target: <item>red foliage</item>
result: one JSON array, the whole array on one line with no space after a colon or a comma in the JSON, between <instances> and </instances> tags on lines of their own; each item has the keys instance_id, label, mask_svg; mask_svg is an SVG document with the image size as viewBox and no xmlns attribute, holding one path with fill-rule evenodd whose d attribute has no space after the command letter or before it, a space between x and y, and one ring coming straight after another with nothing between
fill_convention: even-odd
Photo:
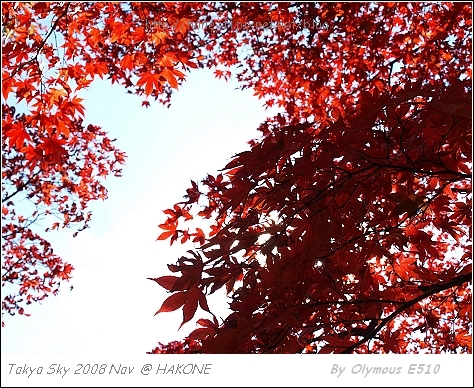
<instances>
[{"instance_id":1,"label":"red foliage","mask_svg":"<svg viewBox=\"0 0 474 388\"><path fill-rule=\"evenodd\" d=\"M234 65L242 88L252 88L267 106L278 105L282 113L260 125L261 139L250 140L251 150L236 155L219 174L191 184L183 201L168 209L157 240L191 241L200 245L168 267L175 274L152 279L171 293L157 313L183 308L183 324L191 320L199 307L210 313L205 296L224 287L232 299L230 315L222 322L199 319L200 326L184 342L158 346L152 353L344 353L471 352L471 173L472 167L471 4L465 3L7 3L1 6L6 35L3 52L4 152L12 166L4 175L18 191L33 193L41 205L58 208L67 223L89 219L72 219L59 192L66 190L77 194L83 212L88 201L99 197L98 175L108 175L124 157L112 147L102 151L103 141L78 162L70 148L83 145L82 106L75 93L89 84L96 75L122 83L130 92L168 104L172 89L177 89L186 71L203 65L214 69L217 77L229 78ZM210 231L187 227L187 221L197 218L212 220ZM14 116L13 98L28 104L25 114ZM61 176L61 172L71 174L66 182L51 183L49 176ZM53 33L62 35L61 51L48 39ZM10 228L22 228L12 209L3 213L13 217ZM101 166L98 174L81 174L81 169ZM19 259L18 277L29 267ZM14 263L15 249L6 247ZM41 25L46 25L46 36L40 34ZM49 249L41 257L54 257ZM94 188L91 195L81 184Z\"/></svg>"},{"instance_id":2,"label":"red foliage","mask_svg":"<svg viewBox=\"0 0 474 388\"><path fill-rule=\"evenodd\" d=\"M471 183L471 51L470 32L471 8L468 4L378 3L277 4L273 3L205 4L200 16L205 36L201 53L207 66L230 66L241 63L237 77L245 88L250 87L270 106L277 103L286 112L261 125L262 138L251 142L252 149L235 156L217 177L210 176L188 190L188 197L160 228L171 229L170 242L197 233L186 227L184 213L215 220L203 245L191 254L203 256L202 265L189 267L185 256L169 269L181 276L170 290L179 293L199 287L207 294L226 286L233 312L220 326L205 326L190 333L189 338L201 341L203 353L270 353L471 352L470 342L463 342L464 334L471 333ZM305 20L309 23L303 33L301 27Z\"/></svg>"},{"instance_id":3,"label":"red foliage","mask_svg":"<svg viewBox=\"0 0 474 388\"><path fill-rule=\"evenodd\" d=\"M65 17L66 11L57 4L3 3L2 8L3 25L6 32L3 43L2 57L3 75L2 82L4 102L2 109L2 286L10 285L2 302L2 313L24 313L24 306L58 292L61 281L69 281L73 267L54 254L52 245L41 235L41 231L36 224L40 219L51 224L45 231L72 227L76 228L74 235L88 227L91 215L87 210L88 201L107 198L107 192L100 180L111 174L120 176L120 164L124 163L124 154L116 148L103 130L93 125L83 126L84 110L81 99L75 96L75 92L89 83L78 65L62 69L53 46L41 37L39 20L51 12L57 16L50 33L61 25L60 21ZM20 205L23 199L28 199L30 206ZM70 80L75 80L75 87L71 86ZM47 73L44 68L50 69L53 73Z\"/></svg>"},{"instance_id":4,"label":"red foliage","mask_svg":"<svg viewBox=\"0 0 474 388\"><path fill-rule=\"evenodd\" d=\"M195 353L199 353L200 345L197 341L191 340L187 338L183 341L173 341L168 344L157 343L159 345L150 352L147 352L147 354L176 354Z\"/></svg>"}]
</instances>

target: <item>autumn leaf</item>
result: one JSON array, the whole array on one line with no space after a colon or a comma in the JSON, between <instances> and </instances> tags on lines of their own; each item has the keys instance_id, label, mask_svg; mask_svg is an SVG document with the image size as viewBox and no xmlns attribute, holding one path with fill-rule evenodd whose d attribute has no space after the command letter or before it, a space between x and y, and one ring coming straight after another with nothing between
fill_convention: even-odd
<instances>
[{"instance_id":1,"label":"autumn leaf","mask_svg":"<svg viewBox=\"0 0 474 388\"><path fill-rule=\"evenodd\" d=\"M165 300L160 308L155 314L156 315L159 313L164 312L168 312L176 310L183 306L186 302L188 298L187 294L184 292L178 292L170 296Z\"/></svg>"},{"instance_id":2,"label":"autumn leaf","mask_svg":"<svg viewBox=\"0 0 474 388\"><path fill-rule=\"evenodd\" d=\"M162 233L158 236L157 240L165 240L176 233L175 232L174 230L170 231L167 231Z\"/></svg>"},{"instance_id":3,"label":"autumn leaf","mask_svg":"<svg viewBox=\"0 0 474 388\"><path fill-rule=\"evenodd\" d=\"M63 97L67 96L67 92L63 89L53 89L50 93L50 103L53 105L59 102Z\"/></svg>"},{"instance_id":4,"label":"autumn leaf","mask_svg":"<svg viewBox=\"0 0 474 388\"><path fill-rule=\"evenodd\" d=\"M169 54L165 54L161 59L159 63L160 63L161 66L166 67L173 67L174 65L174 58L170 55Z\"/></svg>"},{"instance_id":5,"label":"autumn leaf","mask_svg":"<svg viewBox=\"0 0 474 388\"><path fill-rule=\"evenodd\" d=\"M9 147L11 148L15 145L17 149L18 149L22 148L25 143L25 139L27 142L31 141L31 137L29 135L23 128L18 125L16 125L9 127L12 129L5 130L8 128L3 128L5 132L4 131L5 136L10 138L9 141Z\"/></svg>"},{"instance_id":6,"label":"autumn leaf","mask_svg":"<svg viewBox=\"0 0 474 388\"><path fill-rule=\"evenodd\" d=\"M166 68L161 72L161 75L170 83L171 87L178 89L178 82L173 73L170 69Z\"/></svg>"},{"instance_id":7,"label":"autumn leaf","mask_svg":"<svg viewBox=\"0 0 474 388\"><path fill-rule=\"evenodd\" d=\"M150 73L144 73L137 82L137 86L141 86L145 85L145 94L148 96L152 93L154 89L158 89L160 84L159 80L159 76L158 74Z\"/></svg>"},{"instance_id":8,"label":"autumn leaf","mask_svg":"<svg viewBox=\"0 0 474 388\"><path fill-rule=\"evenodd\" d=\"M129 54L126 54L122 59L120 64L122 68L132 70L134 66L133 65L133 56Z\"/></svg>"},{"instance_id":9,"label":"autumn leaf","mask_svg":"<svg viewBox=\"0 0 474 388\"><path fill-rule=\"evenodd\" d=\"M167 35L165 32L161 31L157 31L157 32L151 34L151 38L152 42L156 45L159 45L165 42L165 37L166 39Z\"/></svg>"},{"instance_id":10,"label":"autumn leaf","mask_svg":"<svg viewBox=\"0 0 474 388\"><path fill-rule=\"evenodd\" d=\"M201 228L196 228L197 234L196 232L195 236L192 241L195 242L199 242L202 246L205 242L205 237L204 233Z\"/></svg>"},{"instance_id":11,"label":"autumn leaf","mask_svg":"<svg viewBox=\"0 0 474 388\"><path fill-rule=\"evenodd\" d=\"M401 338L400 337L400 330L397 330L392 333L391 333L387 330L384 335L383 337L384 341L384 345L383 348L386 353L392 352L394 353L398 353L399 351L399 344L403 342Z\"/></svg>"},{"instance_id":12,"label":"autumn leaf","mask_svg":"<svg viewBox=\"0 0 474 388\"><path fill-rule=\"evenodd\" d=\"M163 276L159 278L147 278L156 282L161 286L166 289L170 291L175 291L174 286L176 282L179 278L175 276Z\"/></svg>"},{"instance_id":13,"label":"autumn leaf","mask_svg":"<svg viewBox=\"0 0 474 388\"><path fill-rule=\"evenodd\" d=\"M456 341L460 346L468 348L469 352L472 350L472 334L470 333L466 330L463 330L456 334Z\"/></svg>"},{"instance_id":14,"label":"autumn leaf","mask_svg":"<svg viewBox=\"0 0 474 388\"><path fill-rule=\"evenodd\" d=\"M195 314L196 311L198 306L199 296L200 290L196 289L192 289L187 292L188 298L183 308L183 320L178 329L179 330L183 325L191 320Z\"/></svg>"},{"instance_id":15,"label":"autumn leaf","mask_svg":"<svg viewBox=\"0 0 474 388\"><path fill-rule=\"evenodd\" d=\"M418 260L414 257L406 257L400 256L396 263L394 265L394 269L395 271L403 280L408 281L411 275L416 276L415 268L413 264Z\"/></svg>"},{"instance_id":16,"label":"autumn leaf","mask_svg":"<svg viewBox=\"0 0 474 388\"><path fill-rule=\"evenodd\" d=\"M182 34L184 35L187 32L190 20L186 18L181 18L176 24L176 30Z\"/></svg>"},{"instance_id":17,"label":"autumn leaf","mask_svg":"<svg viewBox=\"0 0 474 388\"><path fill-rule=\"evenodd\" d=\"M58 119L56 122L57 130L58 128L59 133L63 134L66 138L68 138L70 134L70 132L66 124L62 121Z\"/></svg>"}]
</instances>

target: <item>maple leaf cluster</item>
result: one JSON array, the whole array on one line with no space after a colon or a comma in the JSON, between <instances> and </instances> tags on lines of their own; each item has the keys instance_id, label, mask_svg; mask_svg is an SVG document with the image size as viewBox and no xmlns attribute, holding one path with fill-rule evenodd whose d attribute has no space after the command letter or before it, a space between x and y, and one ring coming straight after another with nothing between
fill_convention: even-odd
<instances>
[{"instance_id":1,"label":"maple leaf cluster","mask_svg":"<svg viewBox=\"0 0 474 388\"><path fill-rule=\"evenodd\" d=\"M172 89L177 89L185 71L198 66L182 43L188 24L182 21L191 18L189 7L183 4L152 4L146 7L138 3L35 2L2 3L2 161L2 249L4 256L2 267L2 286L16 284L16 291L3 300L2 313L24 312L23 305L57 292L60 281L69 279L72 267L54 254L51 246L41 235L37 224L45 217L52 225L46 228L46 232L60 228L77 226L76 234L87 227L91 214L87 210L88 201L107 198L107 192L101 181L109 175L121 176L120 165L124 163L125 154L115 147L105 131L94 125L85 123L85 110L78 93L92 84L94 78L107 76L112 83L119 82L133 93L144 96L143 105L149 106L148 97L152 97L164 104L169 104ZM161 15L170 23L178 23L176 30L165 31L154 19L156 15ZM27 215L19 204L26 197L34 208Z\"/></svg>"},{"instance_id":2,"label":"maple leaf cluster","mask_svg":"<svg viewBox=\"0 0 474 388\"><path fill-rule=\"evenodd\" d=\"M198 341L192 340L188 338L182 341L173 341L167 344L158 343L158 346L151 351L146 354L180 354L199 353L200 345Z\"/></svg>"},{"instance_id":3,"label":"maple leaf cluster","mask_svg":"<svg viewBox=\"0 0 474 388\"><path fill-rule=\"evenodd\" d=\"M197 308L197 302L174 297L199 288L206 295L224 287L231 299L231 313L221 324L199 321L200 326L188 338L201 341L201 353L267 353L470 352L471 314L471 183L471 56L470 27L471 7L465 4L389 3L305 3L292 5L275 3L205 4L200 17L205 39L197 37L205 65L217 68L216 77L223 74L221 70L238 64L237 78L244 88L252 88L267 106L278 105L284 111L261 125L262 138L250 142L251 150L236 155L217 177L210 176L188 190L188 201L176 204L171 217L161 226L170 242L198 234L185 225L193 217L215 220L200 247L168 268L178 276L172 288L162 284L167 277L153 279L173 293L158 312L184 308L183 324ZM305 19L316 21L306 29L281 28ZM274 31L260 26L274 22L281 26ZM234 29L237 23L253 28ZM228 28L212 29L217 24Z\"/></svg>"},{"instance_id":4,"label":"maple leaf cluster","mask_svg":"<svg viewBox=\"0 0 474 388\"><path fill-rule=\"evenodd\" d=\"M124 154L113 146L112 142L100 128L90 125L85 129L78 120L74 129L74 137L60 145L53 140L41 139L35 129L25 124L25 129L29 136L31 143L22 149L35 146L44 153L36 152L33 164L22 152L9 147L3 132L2 168L2 287L9 284L8 295L2 300L2 311L13 315L17 312L23 314L25 305L42 300L50 294L57 294L61 281L69 281L73 268L71 264L65 262L55 254L51 245L41 234L39 223L51 225L42 230L46 232L63 228L75 228L74 235L87 228L92 214L87 209L88 201L107 198L107 190L99 181L110 173L120 177L120 164L124 162ZM4 114L4 121L17 120L24 123L24 115L13 118L8 114ZM50 149L41 145L53 143L58 147Z\"/></svg>"},{"instance_id":5,"label":"maple leaf cluster","mask_svg":"<svg viewBox=\"0 0 474 388\"><path fill-rule=\"evenodd\" d=\"M124 156L97 126L83 126L84 109L76 92L90 85L96 75L122 84L131 93L157 100L166 105L190 68L210 67L218 78L235 75L242 88L252 88L267 107L278 106L281 112L260 125L261 138L248 141L252 149L236 155L216 176L210 175L200 182L192 181L184 200L167 209L158 240L193 242L196 247L167 267L173 274L151 279L170 292L157 313L183 309L183 325L193 319L199 307L213 317L198 319L199 327L183 341L159 346L150 353L340 353L471 352L471 300L472 46L472 8L469 3L127 3L2 3L2 18L4 29L2 83L4 102L2 145L9 170L3 175L10 186L6 201L21 192L31 196L37 205L64 215L64 227L77 221L87 225L88 216L83 215L88 201L106 195L97 178L118 172ZM8 271L21 280L24 290L36 288L25 281L33 277L43 293L53 292L48 279L68 278L71 267L63 266L46 243L43 250L28 248L27 240L41 238L27 231L34 218L18 218L13 199L2 214L10 219L10 227L1 232L21 239L4 248L10 256ZM207 305L207 296L222 289L231 297L231 314L220 322ZM188 226L193 219L208 220L210 229ZM10 312L20 308L14 300L7 300ZM14 111L18 102L27 105L19 114ZM38 275L29 275L39 266L44 270ZM95 147L85 149L86 137ZM72 192L78 197L73 211Z\"/></svg>"},{"instance_id":6,"label":"maple leaf cluster","mask_svg":"<svg viewBox=\"0 0 474 388\"><path fill-rule=\"evenodd\" d=\"M4 100L2 107L2 287L8 286L2 304L2 313L23 314L27 305L58 293L61 281L69 281L74 267L55 254L50 243L43 237L41 233L62 228L75 228L74 236L87 227L92 214L86 210L89 201L107 198L107 190L100 181L111 174L119 176L125 155L113 145L113 140L98 126L84 124L84 110L82 100L74 94L85 85L76 77L75 89L69 85L70 78L57 57L58 47L54 48L42 35L43 25L37 21L46 17L46 8L56 17L47 35L51 36L66 13L58 4L2 3L2 19L5 32L2 53L2 92ZM51 225L42 230L38 227L40 222Z\"/></svg>"}]
</instances>

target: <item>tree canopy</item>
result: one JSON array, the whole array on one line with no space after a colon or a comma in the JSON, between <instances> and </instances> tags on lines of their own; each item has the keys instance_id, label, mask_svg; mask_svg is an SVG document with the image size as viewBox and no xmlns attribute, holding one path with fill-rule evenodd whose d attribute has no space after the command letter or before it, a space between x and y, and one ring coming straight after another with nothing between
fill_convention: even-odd
<instances>
[{"instance_id":1,"label":"tree canopy","mask_svg":"<svg viewBox=\"0 0 474 388\"><path fill-rule=\"evenodd\" d=\"M189 71L199 67L213 68L217 77L229 78L234 73L243 88L251 88L266 106L279 106L283 112L259 125L260 138L248 141L252 149L235 155L219 174L192 183L183 200L166 210L158 240L195 242L195 248L168 266L171 274L151 278L171 293L157 313L183 309L183 324L193 319L199 306L208 317L197 320L200 326L182 342L158 346L149 353L362 353L471 352L472 317L471 313L472 255L471 249L472 9L471 3L145 3L34 2L30 3L2 3L3 38L2 62L3 126L2 139L2 251L2 282L19 285L19 292L2 300L2 311L24 313L23 305L57 292L58 281L69 279L72 267L54 254L49 242L29 228L40 217L55 214L62 218L50 228L77 226L79 231L88 226L87 202L107 196L100 179L110 174L118 175L125 156L99 126L84 126L84 110L77 92L90 85L96 75L124 85L130 92L144 97L143 106L148 106L152 98L166 105ZM206 296L222 289L232 298L230 315L220 323L208 307ZM19 215L17 200L23 194L36 206L32 215ZM204 219L212 224L209 230L188 227L190 219Z\"/></svg>"}]
</instances>

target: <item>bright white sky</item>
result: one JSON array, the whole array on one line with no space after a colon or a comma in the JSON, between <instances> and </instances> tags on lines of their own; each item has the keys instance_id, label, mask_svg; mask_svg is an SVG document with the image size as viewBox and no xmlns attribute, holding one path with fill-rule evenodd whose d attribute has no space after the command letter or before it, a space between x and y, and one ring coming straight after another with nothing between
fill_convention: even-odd
<instances>
[{"instance_id":1,"label":"bright white sky","mask_svg":"<svg viewBox=\"0 0 474 388\"><path fill-rule=\"evenodd\" d=\"M171 108L167 109L153 101L148 109L141 106L143 98L128 94L122 87L98 79L84 95L87 112L85 124L96 124L108 131L111 138L118 138L116 145L128 155L122 178L108 178L109 200L92 203L93 218L89 228L73 238L71 229L45 234L58 255L75 267L72 282L74 289L69 291L69 283L63 283L58 296L49 298L28 308L29 316L3 316L6 326L2 331L2 353L24 353L143 354L155 347L158 341L164 343L183 338L196 328L195 320L202 317L209 318L210 314L198 309L195 319L177 331L182 319L182 310L153 316L168 295L159 285L146 278L171 274L165 265L174 262L190 248L176 243L170 248L168 241L155 241L161 231L158 227L166 218L162 211L181 201L192 179L198 181L224 167L233 155L249 148L247 141L260 135L255 129L267 118L274 115L276 111L265 110L250 90L236 90L238 84L232 81L216 80L210 70L194 70L172 98ZM221 294L209 299L210 308L218 317L227 318L225 295Z\"/></svg>"}]
</instances>

